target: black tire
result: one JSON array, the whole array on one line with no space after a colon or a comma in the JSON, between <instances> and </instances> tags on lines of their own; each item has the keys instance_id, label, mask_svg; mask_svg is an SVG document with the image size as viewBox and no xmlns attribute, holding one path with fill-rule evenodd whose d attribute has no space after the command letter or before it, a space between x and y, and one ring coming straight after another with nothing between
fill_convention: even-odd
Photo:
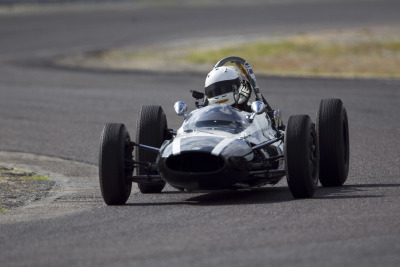
<instances>
[{"instance_id":1,"label":"black tire","mask_svg":"<svg viewBox=\"0 0 400 267\"><path fill-rule=\"evenodd\" d=\"M132 149L129 143L131 142L129 134L124 124L114 123L104 125L103 132L102 130L99 157L99 176L101 192L104 200L107 205L121 205L125 204L131 194L132 182L127 179L127 177L132 175L133 169L126 162L126 160L132 159Z\"/></svg>"},{"instance_id":2,"label":"black tire","mask_svg":"<svg viewBox=\"0 0 400 267\"><path fill-rule=\"evenodd\" d=\"M289 188L294 198L305 198L312 197L318 184L318 168L319 166L317 136L315 130L315 126L308 115L296 115L289 118L286 129L285 138L285 146L284 150L285 155L286 175Z\"/></svg>"},{"instance_id":3,"label":"black tire","mask_svg":"<svg viewBox=\"0 0 400 267\"><path fill-rule=\"evenodd\" d=\"M167 128L167 120L164 112L161 106L153 105L144 105L139 114L137 122L136 143L140 144L147 145L159 148L165 140L165 132ZM139 183L138 186L141 193L160 193L166 185L165 181L154 183ZM156 161L157 155L156 153L143 149L139 148L135 150L135 158L137 161L154 163ZM137 175L142 175L147 174L143 167L139 167L137 170Z\"/></svg>"},{"instance_id":4,"label":"black tire","mask_svg":"<svg viewBox=\"0 0 400 267\"><path fill-rule=\"evenodd\" d=\"M322 99L317 114L316 128L319 142L320 156L320 164L319 179L322 185L326 187L339 186L343 185L347 178L349 170L349 133L347 113L340 99Z\"/></svg>"}]
</instances>

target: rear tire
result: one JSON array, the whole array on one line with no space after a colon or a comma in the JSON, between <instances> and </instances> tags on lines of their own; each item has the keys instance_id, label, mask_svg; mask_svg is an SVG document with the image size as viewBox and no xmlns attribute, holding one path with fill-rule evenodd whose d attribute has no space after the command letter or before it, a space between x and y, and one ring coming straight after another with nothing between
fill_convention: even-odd
<instances>
[{"instance_id":1,"label":"rear tire","mask_svg":"<svg viewBox=\"0 0 400 267\"><path fill-rule=\"evenodd\" d=\"M131 194L132 182L128 180L128 177L132 175L133 169L127 164L126 160L132 160L132 149L130 145L130 136L124 124L115 123L105 124L102 132L99 156L99 176L101 192L104 200L107 205L121 205L125 204Z\"/></svg>"},{"instance_id":2,"label":"rear tire","mask_svg":"<svg viewBox=\"0 0 400 267\"><path fill-rule=\"evenodd\" d=\"M285 138L285 155L286 175L289 188L294 198L308 198L313 196L318 183L318 170L319 164L318 155L317 136L315 131L315 127L308 115L296 115L289 118L286 129Z\"/></svg>"},{"instance_id":3,"label":"rear tire","mask_svg":"<svg viewBox=\"0 0 400 267\"><path fill-rule=\"evenodd\" d=\"M136 143L150 146L159 148L165 140L164 136L167 129L167 120L164 112L161 106L151 105L144 105L139 114L137 122ZM139 183L138 186L141 193L160 193L166 185L165 181L154 183ZM135 157L136 161L146 162L150 162L152 163L156 162L157 153L143 149L137 148L135 151ZM143 167L139 167L137 170L137 175L143 175L147 173Z\"/></svg>"},{"instance_id":4,"label":"rear tire","mask_svg":"<svg viewBox=\"0 0 400 267\"><path fill-rule=\"evenodd\" d=\"M349 170L349 134L347 113L340 99L322 99L317 114L317 119L316 128L319 142L320 154L320 165L319 178L322 185L326 187L341 186L343 185L347 178Z\"/></svg>"}]
</instances>

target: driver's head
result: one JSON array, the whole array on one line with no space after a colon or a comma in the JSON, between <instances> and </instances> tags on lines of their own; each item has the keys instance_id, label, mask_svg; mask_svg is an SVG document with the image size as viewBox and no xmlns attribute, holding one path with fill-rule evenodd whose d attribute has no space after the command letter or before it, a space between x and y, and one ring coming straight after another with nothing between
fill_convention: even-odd
<instances>
[{"instance_id":1,"label":"driver's head","mask_svg":"<svg viewBox=\"0 0 400 267\"><path fill-rule=\"evenodd\" d=\"M205 94L207 98L210 105L219 104L233 105L234 104L241 104L247 101L250 95L249 88L246 88L246 83L235 69L234 67L225 66L214 68L207 76L205 83ZM242 93L243 91L248 93Z\"/></svg>"}]
</instances>

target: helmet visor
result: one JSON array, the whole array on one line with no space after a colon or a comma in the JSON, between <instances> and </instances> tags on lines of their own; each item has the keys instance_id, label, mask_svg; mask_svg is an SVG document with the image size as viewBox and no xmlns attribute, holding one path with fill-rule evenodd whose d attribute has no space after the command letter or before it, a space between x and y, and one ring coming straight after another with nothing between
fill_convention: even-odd
<instances>
[{"instance_id":1,"label":"helmet visor","mask_svg":"<svg viewBox=\"0 0 400 267\"><path fill-rule=\"evenodd\" d=\"M240 86L240 80L238 77L237 79L231 80L227 80L214 83L206 87L205 88L205 93L208 98L212 98L221 95L232 92L236 92Z\"/></svg>"}]
</instances>

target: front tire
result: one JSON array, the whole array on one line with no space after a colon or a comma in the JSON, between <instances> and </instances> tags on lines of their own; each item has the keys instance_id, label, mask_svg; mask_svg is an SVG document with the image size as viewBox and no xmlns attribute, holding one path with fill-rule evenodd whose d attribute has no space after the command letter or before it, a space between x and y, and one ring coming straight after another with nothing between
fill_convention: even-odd
<instances>
[{"instance_id":1,"label":"front tire","mask_svg":"<svg viewBox=\"0 0 400 267\"><path fill-rule=\"evenodd\" d=\"M326 187L341 186L343 185L347 178L349 170L349 134L347 113L340 99L322 99L317 114L317 119L316 126L320 150L320 167L319 178L322 185Z\"/></svg>"},{"instance_id":2,"label":"front tire","mask_svg":"<svg viewBox=\"0 0 400 267\"><path fill-rule=\"evenodd\" d=\"M313 196L318 183L318 172L319 164L318 155L317 136L315 131L315 127L308 115L298 115L294 116L291 116L288 121L285 136L285 155L286 175L289 188L294 198L308 198Z\"/></svg>"},{"instance_id":3,"label":"front tire","mask_svg":"<svg viewBox=\"0 0 400 267\"><path fill-rule=\"evenodd\" d=\"M167 121L166 116L161 106L153 105L144 105L139 114L137 122L136 143L150 146L159 148L165 140L164 136L167 129ZM165 181L154 183L139 183L138 186L141 193L160 193L166 185ZM139 148L135 150L135 157L136 161L147 162L153 163L156 162L157 154L151 151ZM142 167L137 168L138 175L142 175L147 174L146 170Z\"/></svg>"},{"instance_id":4,"label":"front tire","mask_svg":"<svg viewBox=\"0 0 400 267\"><path fill-rule=\"evenodd\" d=\"M124 205L130 196L132 187L132 182L128 180L128 177L132 175L133 169L126 163L132 160L132 149L130 145L131 142L129 134L124 124L115 123L105 124L102 132L99 156L99 176L101 192L104 200L107 205Z\"/></svg>"}]
</instances>

